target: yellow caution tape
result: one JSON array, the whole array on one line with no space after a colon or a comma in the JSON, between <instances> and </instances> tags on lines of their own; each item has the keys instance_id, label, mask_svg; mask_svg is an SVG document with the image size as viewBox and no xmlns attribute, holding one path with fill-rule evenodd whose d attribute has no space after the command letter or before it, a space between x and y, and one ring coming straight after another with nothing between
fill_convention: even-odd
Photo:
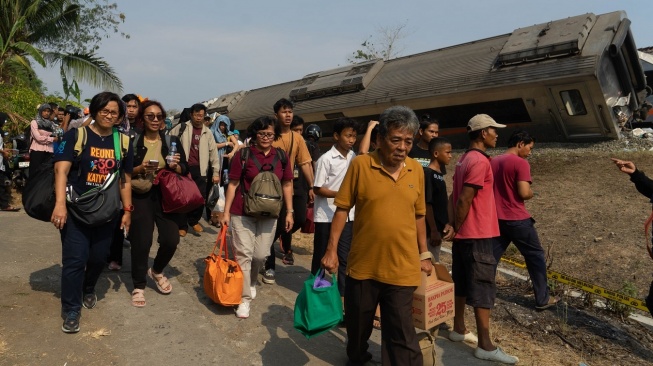
<instances>
[{"instance_id":1,"label":"yellow caution tape","mask_svg":"<svg viewBox=\"0 0 653 366\"><path fill-rule=\"evenodd\" d=\"M556 271L547 270L547 277L555 281L572 286L588 293L594 294L613 301L648 312L649 312L644 301L622 294L618 292L609 290L599 286L586 282ZM513 265L520 268L526 268L526 265L524 261L510 257L504 257L501 258L502 261Z\"/></svg>"}]
</instances>

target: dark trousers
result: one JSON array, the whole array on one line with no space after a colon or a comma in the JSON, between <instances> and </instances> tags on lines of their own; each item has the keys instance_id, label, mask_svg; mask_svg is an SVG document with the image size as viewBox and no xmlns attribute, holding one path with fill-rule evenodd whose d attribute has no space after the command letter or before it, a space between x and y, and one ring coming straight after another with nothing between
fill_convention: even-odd
<instances>
[{"instance_id":1,"label":"dark trousers","mask_svg":"<svg viewBox=\"0 0 653 366\"><path fill-rule=\"evenodd\" d=\"M62 311L67 312L72 310L77 311L81 310L83 294L94 293L96 284L106 263L115 225L115 220L102 226L90 228L80 223L72 217L68 216L66 224L60 233L62 242L62 262L61 295Z\"/></svg>"},{"instance_id":2,"label":"dark trousers","mask_svg":"<svg viewBox=\"0 0 653 366\"><path fill-rule=\"evenodd\" d=\"M112 241L110 246L110 250L107 262L115 262L122 266L123 260L123 252L124 232L121 226L120 220L117 220L113 233ZM120 217L122 217L124 211L120 210Z\"/></svg>"},{"instance_id":3,"label":"dark trousers","mask_svg":"<svg viewBox=\"0 0 653 366\"><path fill-rule=\"evenodd\" d=\"M200 175L200 166L189 166L188 169L192 177L204 199L206 200L207 177L205 175L204 177ZM188 226L193 226L199 223L199 219L200 220L204 211L204 205L195 210L190 212L186 214L187 220L187 224L180 227L180 229L187 230Z\"/></svg>"},{"instance_id":4,"label":"dark trousers","mask_svg":"<svg viewBox=\"0 0 653 366\"><path fill-rule=\"evenodd\" d=\"M0 171L0 209L4 209L10 206L11 196L11 178L9 173L4 171ZM5 181L10 181L10 185L5 185Z\"/></svg>"},{"instance_id":5,"label":"dark trousers","mask_svg":"<svg viewBox=\"0 0 653 366\"><path fill-rule=\"evenodd\" d=\"M494 238L494 245L493 252L498 264L502 256L511 242L515 245L524 258L533 286L535 298L536 306L542 306L548 303L549 299L549 294L546 271L545 254L540 242L537 232L534 226L534 220L531 218L523 220L499 220L500 237Z\"/></svg>"},{"instance_id":6,"label":"dark trousers","mask_svg":"<svg viewBox=\"0 0 653 366\"><path fill-rule=\"evenodd\" d=\"M28 173L30 178L33 176L41 165L49 160L53 155L53 153L41 151L30 151L29 155L30 159L30 163Z\"/></svg>"},{"instance_id":7,"label":"dark trousers","mask_svg":"<svg viewBox=\"0 0 653 366\"><path fill-rule=\"evenodd\" d=\"M281 244L282 252L287 254L292 248L292 234L302 227L306 220L306 215L308 199L307 195L294 195L293 197L294 223L292 229L288 232L285 231L286 208L283 205L278 219L274 239L270 247L270 254L266 260L265 269L275 269L276 265L275 261L276 259L274 247L274 243L278 238Z\"/></svg>"},{"instance_id":8,"label":"dark trousers","mask_svg":"<svg viewBox=\"0 0 653 366\"><path fill-rule=\"evenodd\" d=\"M339 264L337 277L338 281L338 286L341 296L344 296L345 290L345 285L347 261L351 244L353 231L353 221L347 221L339 239L337 252ZM321 267L321 261L326 252L329 237L331 228L331 223L316 222L315 226L313 256L311 266L311 273L315 275Z\"/></svg>"},{"instance_id":9,"label":"dark trousers","mask_svg":"<svg viewBox=\"0 0 653 366\"><path fill-rule=\"evenodd\" d=\"M205 185L204 195L205 201L209 196L209 194L213 186L212 180L211 180L207 178L207 181ZM208 220L211 218L211 214L212 208L206 206L206 205L204 206L205 210L207 219ZM206 177L208 177L212 178L213 176L213 168L209 167L207 171L207 173Z\"/></svg>"},{"instance_id":10,"label":"dark trousers","mask_svg":"<svg viewBox=\"0 0 653 366\"><path fill-rule=\"evenodd\" d=\"M149 255L153 240L153 232L155 223L158 230L158 239L159 247L151 269L160 274L169 263L175 253L180 239L177 224L179 214L167 214L162 212L161 195L160 191L155 185L150 191L144 194L133 193L132 199L136 214L132 215L131 234L132 279L135 289L144 289L146 285L146 277Z\"/></svg>"},{"instance_id":11,"label":"dark trousers","mask_svg":"<svg viewBox=\"0 0 653 366\"><path fill-rule=\"evenodd\" d=\"M399 286L391 285L372 280L357 280L346 276L345 299L346 323L348 342L346 347L350 365L362 365L373 357L368 351L368 341L373 329L373 320L377 304L380 305L383 320L382 335L382 364L395 366L400 365L422 366L423 362L421 351L417 339L412 317L412 305L413 293L417 287L411 286Z\"/></svg>"}]
</instances>

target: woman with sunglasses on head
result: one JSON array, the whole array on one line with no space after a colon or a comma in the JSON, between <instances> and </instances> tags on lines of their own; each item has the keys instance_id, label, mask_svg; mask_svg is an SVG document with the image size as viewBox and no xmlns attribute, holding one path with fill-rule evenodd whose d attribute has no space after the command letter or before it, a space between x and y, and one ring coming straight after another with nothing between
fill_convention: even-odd
<instances>
[{"instance_id":1,"label":"woman with sunglasses on head","mask_svg":"<svg viewBox=\"0 0 653 366\"><path fill-rule=\"evenodd\" d=\"M61 231L62 247L62 267L61 290L62 316L64 320L62 330L67 333L78 333L82 306L88 309L95 307L97 300L95 286L106 262L116 221L120 219L120 225L126 233L129 229L133 210L131 192L131 176L133 164L133 151L128 137L114 130L114 122L125 115L125 108L118 95L108 92L103 92L94 96L89 107L94 124L69 131L64 136L59 149L54 154L55 191L56 201L51 220L55 227ZM68 215L67 200L67 184L78 196L103 185L108 176L120 172L119 182L106 189L118 189L124 212L121 217L117 209L113 212L107 212L107 216L115 216L109 222L92 226L83 222L72 215ZM110 205L103 205L101 209L115 209ZM80 151L75 151L78 139L82 142L79 146Z\"/></svg>"},{"instance_id":2,"label":"woman with sunglasses on head","mask_svg":"<svg viewBox=\"0 0 653 366\"><path fill-rule=\"evenodd\" d=\"M225 195L225 208L221 223L226 226L232 225L232 235L235 254L235 258L239 264L243 273L243 290L241 303L236 310L236 317L245 318L249 317L250 303L256 296L256 284L259 270L264 264L274 237L277 222L277 218L259 218L247 216L244 211L243 189L249 190L254 179L260 171L256 165L254 158L263 166L274 166L274 172L281 182L283 191L283 203L287 209L285 224L286 232L293 227L292 192L293 168L287 164L287 157L283 157L284 165L277 155L284 151L273 148L272 142L281 136L281 130L273 117L259 117L247 128L247 135L250 140L250 147L239 149L231 161L231 166L229 170L229 182ZM249 157L245 163L243 172L241 154L249 148ZM244 186L241 186L241 173Z\"/></svg>"},{"instance_id":3,"label":"woman with sunglasses on head","mask_svg":"<svg viewBox=\"0 0 653 366\"><path fill-rule=\"evenodd\" d=\"M134 205L139 214L132 219L131 242L132 277L134 288L131 301L133 306L143 308L146 304L144 292L148 276L153 280L158 290L163 294L169 294L172 290L172 286L163 272L175 253L180 239L177 223L185 216L178 214L163 213L161 197L161 192L158 186L152 185L152 181L159 170L166 169L185 175L188 169L182 145L176 136L165 136L165 130L161 129L165 122L166 113L163 107L158 101L148 100L141 104L136 120L138 124L143 125L143 133L135 136L133 199ZM155 223L157 228L159 248L155 257L152 268L148 268L148 259L153 240L153 232ZM172 144L176 144L178 151L174 156L168 157L169 151Z\"/></svg>"}]
</instances>

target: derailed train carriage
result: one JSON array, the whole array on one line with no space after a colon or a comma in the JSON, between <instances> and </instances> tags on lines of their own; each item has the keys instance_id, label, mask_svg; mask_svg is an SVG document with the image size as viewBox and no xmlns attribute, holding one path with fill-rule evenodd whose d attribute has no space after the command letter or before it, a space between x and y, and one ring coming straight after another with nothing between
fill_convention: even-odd
<instances>
[{"instance_id":1,"label":"derailed train carriage","mask_svg":"<svg viewBox=\"0 0 653 366\"><path fill-rule=\"evenodd\" d=\"M243 129L257 117L271 114L273 105L279 98L289 98L295 102L295 113L302 116L307 123L318 123L327 137L332 132L331 123L342 115L366 122L377 117L386 108L393 105L405 105L414 109L418 115L428 114L440 121L441 135L449 136L455 141L464 136L467 120L477 113L486 113L512 128L526 128L537 136L540 141L619 139L621 128L632 116L647 95L646 82L626 13L620 11L601 15L588 14L517 29L512 33L390 60L375 60L306 75L301 79L257 89L226 94L216 99L209 107L209 111L226 114L235 121L238 128Z\"/></svg>"}]
</instances>

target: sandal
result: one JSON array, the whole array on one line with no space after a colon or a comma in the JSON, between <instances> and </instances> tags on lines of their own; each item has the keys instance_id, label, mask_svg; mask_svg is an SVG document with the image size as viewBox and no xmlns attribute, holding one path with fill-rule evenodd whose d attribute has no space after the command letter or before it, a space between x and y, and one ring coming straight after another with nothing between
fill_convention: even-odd
<instances>
[{"instance_id":1,"label":"sandal","mask_svg":"<svg viewBox=\"0 0 653 366\"><path fill-rule=\"evenodd\" d=\"M381 330L381 317L375 315L374 317L373 324L373 328L379 330Z\"/></svg>"},{"instance_id":2,"label":"sandal","mask_svg":"<svg viewBox=\"0 0 653 366\"><path fill-rule=\"evenodd\" d=\"M0 209L0 211L12 212L16 212L20 210L20 208L15 207L11 206L7 206L7 207Z\"/></svg>"},{"instance_id":3,"label":"sandal","mask_svg":"<svg viewBox=\"0 0 653 366\"><path fill-rule=\"evenodd\" d=\"M149 268L147 273L150 278L154 281L159 291L163 294L167 294L171 293L172 289L172 287L166 276L162 274L164 273L155 274L151 268Z\"/></svg>"},{"instance_id":4,"label":"sandal","mask_svg":"<svg viewBox=\"0 0 653 366\"><path fill-rule=\"evenodd\" d=\"M142 289L134 289L132 292L132 296L131 303L132 301L132 306L137 307L145 307L146 303L144 295L144 290Z\"/></svg>"}]
</instances>

